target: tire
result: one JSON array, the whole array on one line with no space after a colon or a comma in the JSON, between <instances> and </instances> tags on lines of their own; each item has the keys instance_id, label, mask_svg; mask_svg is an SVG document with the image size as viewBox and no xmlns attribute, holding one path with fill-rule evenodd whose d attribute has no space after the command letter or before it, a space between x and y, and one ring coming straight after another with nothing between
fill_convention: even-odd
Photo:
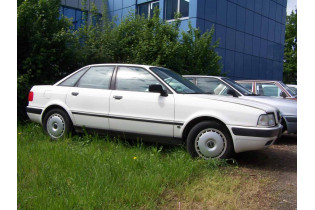
<instances>
[{"instance_id":1,"label":"tire","mask_svg":"<svg viewBox=\"0 0 315 210\"><path fill-rule=\"evenodd\" d=\"M68 115L64 110L60 109L51 109L45 116L43 125L44 129L49 136L54 140L62 138L66 136L72 132L73 128L72 123Z\"/></svg>"},{"instance_id":2,"label":"tire","mask_svg":"<svg viewBox=\"0 0 315 210\"><path fill-rule=\"evenodd\" d=\"M187 150L192 157L200 157L204 159L217 158L223 159L229 158L234 154L234 150L232 138L227 128L223 124L216 121L204 121L195 125L190 131L187 137L186 144Z\"/></svg>"}]
</instances>

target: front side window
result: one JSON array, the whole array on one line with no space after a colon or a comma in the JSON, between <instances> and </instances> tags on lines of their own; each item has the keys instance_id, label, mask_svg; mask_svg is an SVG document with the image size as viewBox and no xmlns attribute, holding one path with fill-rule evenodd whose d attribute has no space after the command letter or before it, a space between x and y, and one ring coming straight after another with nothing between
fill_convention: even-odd
<instances>
[{"instance_id":1,"label":"front side window","mask_svg":"<svg viewBox=\"0 0 315 210\"><path fill-rule=\"evenodd\" d=\"M165 82L175 91L180 94L204 94L204 91L203 91L191 82L180 75L168 69L159 67L151 67L150 70L151 70L157 75Z\"/></svg>"},{"instance_id":2,"label":"front side window","mask_svg":"<svg viewBox=\"0 0 315 210\"><path fill-rule=\"evenodd\" d=\"M159 84L163 86L156 78L147 71L141 68L135 67L119 67L116 78L116 90L130 91L145 92L149 92L149 86L153 84Z\"/></svg>"},{"instance_id":3,"label":"front side window","mask_svg":"<svg viewBox=\"0 0 315 210\"><path fill-rule=\"evenodd\" d=\"M280 97L281 95L282 90L277 86L273 83L256 83L256 87L257 93L258 95L267 96L271 96Z\"/></svg>"},{"instance_id":4,"label":"front side window","mask_svg":"<svg viewBox=\"0 0 315 210\"><path fill-rule=\"evenodd\" d=\"M249 90L252 91L252 83L245 83L241 82L243 83L239 83L240 85Z\"/></svg>"},{"instance_id":5,"label":"front side window","mask_svg":"<svg viewBox=\"0 0 315 210\"><path fill-rule=\"evenodd\" d=\"M212 94L219 95L223 95L228 96L228 90L232 90L231 88L224 83L218 79L214 78L197 78L196 81L197 86L207 93Z\"/></svg>"},{"instance_id":6,"label":"front side window","mask_svg":"<svg viewBox=\"0 0 315 210\"><path fill-rule=\"evenodd\" d=\"M111 78L115 67L111 66L99 66L95 67L92 67L82 76L77 85L79 87L85 88L104 89L109 89L110 85Z\"/></svg>"},{"instance_id":7,"label":"front side window","mask_svg":"<svg viewBox=\"0 0 315 210\"><path fill-rule=\"evenodd\" d=\"M155 1L153 2L144 3L139 5L138 6L138 10L137 10L139 15L144 15L145 18L149 18L148 17L152 18L154 14L154 10L157 9L159 9L159 1Z\"/></svg>"},{"instance_id":8,"label":"front side window","mask_svg":"<svg viewBox=\"0 0 315 210\"><path fill-rule=\"evenodd\" d=\"M181 17L188 17L189 15L189 4L190 0L166 0L165 5L165 16L166 20L170 20L175 19L175 15L176 13L180 13L181 15Z\"/></svg>"}]
</instances>

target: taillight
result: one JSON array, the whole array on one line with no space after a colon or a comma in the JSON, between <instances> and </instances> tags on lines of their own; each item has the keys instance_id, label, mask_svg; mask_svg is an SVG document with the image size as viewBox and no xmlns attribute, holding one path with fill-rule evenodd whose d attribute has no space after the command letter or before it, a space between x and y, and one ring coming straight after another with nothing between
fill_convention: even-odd
<instances>
[{"instance_id":1,"label":"taillight","mask_svg":"<svg viewBox=\"0 0 315 210\"><path fill-rule=\"evenodd\" d=\"M30 90L28 97L28 101L33 101L33 99L34 93L31 91Z\"/></svg>"}]
</instances>

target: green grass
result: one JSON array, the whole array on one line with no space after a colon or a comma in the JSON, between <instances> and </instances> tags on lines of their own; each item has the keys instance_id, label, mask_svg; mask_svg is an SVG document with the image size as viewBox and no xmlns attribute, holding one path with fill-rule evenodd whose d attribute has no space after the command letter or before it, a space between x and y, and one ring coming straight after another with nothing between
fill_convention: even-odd
<instances>
[{"instance_id":1,"label":"green grass","mask_svg":"<svg viewBox=\"0 0 315 210\"><path fill-rule=\"evenodd\" d=\"M207 161L192 159L183 147L164 147L160 145L136 143L130 143L126 141L120 141L114 138L102 137L95 135L75 136L52 142L39 125L33 124L18 126L17 144L18 156L18 173L17 177L18 191L17 200L19 208L46 209L126 209L137 208L152 209L167 205L169 199L168 192L178 197L183 189L188 189L192 183L196 188L196 181L206 175L212 183L224 182L231 177L220 174L221 165L226 165L224 161L214 160Z\"/></svg>"}]
</instances>

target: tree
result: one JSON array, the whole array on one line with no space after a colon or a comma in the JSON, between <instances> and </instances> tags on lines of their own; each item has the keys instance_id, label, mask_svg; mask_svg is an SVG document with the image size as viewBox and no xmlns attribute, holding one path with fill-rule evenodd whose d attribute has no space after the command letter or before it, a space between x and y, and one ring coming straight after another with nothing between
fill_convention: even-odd
<instances>
[{"instance_id":1,"label":"tree","mask_svg":"<svg viewBox=\"0 0 315 210\"><path fill-rule=\"evenodd\" d=\"M50 84L76 68L76 49L77 40L74 34L70 32L70 21L60 16L59 12L60 4L60 0L18 0L17 17L17 42L18 46L17 55L17 83L18 119L22 119L26 117L25 108L27 104L27 98L28 92L33 85L38 84Z\"/></svg>"},{"instance_id":2,"label":"tree","mask_svg":"<svg viewBox=\"0 0 315 210\"><path fill-rule=\"evenodd\" d=\"M286 19L286 28L285 39L284 60L283 81L288 84L296 84L297 82L297 10L294 11L296 12L292 11L291 13Z\"/></svg>"}]
</instances>

